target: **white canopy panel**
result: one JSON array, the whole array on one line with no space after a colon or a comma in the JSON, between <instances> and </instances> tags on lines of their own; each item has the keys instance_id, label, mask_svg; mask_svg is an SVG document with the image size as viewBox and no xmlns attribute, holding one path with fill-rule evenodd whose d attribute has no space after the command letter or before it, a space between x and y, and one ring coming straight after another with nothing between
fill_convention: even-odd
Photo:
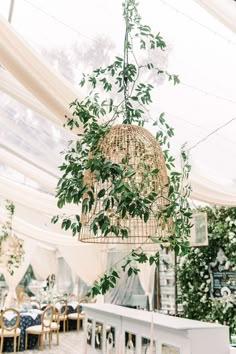
<instances>
[{"instance_id":1,"label":"white canopy panel","mask_svg":"<svg viewBox=\"0 0 236 354\"><path fill-rule=\"evenodd\" d=\"M24 230L23 234L30 237L34 234L37 240L44 238L40 236L41 229L35 230L42 222L42 215L48 218L58 213L54 196L57 180L60 174L58 168L62 160L60 152L66 147L67 141L74 138L76 132L70 132L63 127L65 114L71 114L68 105L76 97L82 97L88 93L79 89L78 84L80 75L108 62L116 55L122 56L123 35L124 31L122 16L122 1L70 0L64 1L24 0L15 4L11 26L4 19L0 19L0 70L0 125L0 194L3 206L3 198L10 198L20 206L39 214L31 220L27 220L20 207L17 213L17 231ZM140 0L140 9L144 23L151 25L154 30L162 34L168 45L167 54L158 53L158 64L168 68L168 72L179 74L181 81L181 85L173 86L167 82L160 81L155 90L151 115L154 119L162 112L166 112L166 118L175 129L175 136L172 142L173 153L178 157L181 145L187 142L192 166L191 180L193 189L192 198L205 202L226 205L235 205L236 197L235 133L236 123L236 83L235 76L236 48L236 35L193 0L183 0L177 3L173 0ZM57 229L48 230L47 243L53 245L59 236L58 243L74 244L69 234L64 234ZM228 0L224 2L225 10L233 15L236 1ZM214 1L200 1L213 9ZM0 12L6 19L8 10L6 5ZM154 132L151 123L148 128Z\"/></svg>"}]
</instances>

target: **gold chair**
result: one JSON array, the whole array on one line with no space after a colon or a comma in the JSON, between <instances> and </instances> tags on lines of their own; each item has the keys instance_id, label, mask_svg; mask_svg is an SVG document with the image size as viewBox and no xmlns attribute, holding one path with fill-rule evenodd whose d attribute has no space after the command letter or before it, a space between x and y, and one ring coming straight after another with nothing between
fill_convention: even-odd
<instances>
[{"instance_id":1,"label":"gold chair","mask_svg":"<svg viewBox=\"0 0 236 354\"><path fill-rule=\"evenodd\" d=\"M54 307L53 321L51 323L51 329L52 333L56 333L56 342L58 346L59 344L59 338L60 322L60 313L57 308Z\"/></svg>"},{"instance_id":2,"label":"gold chair","mask_svg":"<svg viewBox=\"0 0 236 354\"><path fill-rule=\"evenodd\" d=\"M50 305L46 307L46 308L43 312L41 318L41 323L42 324L33 326L26 328L25 335L25 350L27 350L28 344L28 335L30 334L34 335L38 335L38 339L39 347L43 348L44 335L48 335L49 337L49 349L51 349L51 345L52 333L51 324L53 319L54 311L54 306Z\"/></svg>"},{"instance_id":3,"label":"gold chair","mask_svg":"<svg viewBox=\"0 0 236 354\"><path fill-rule=\"evenodd\" d=\"M54 307L58 310L59 314L59 323L62 322L63 322L63 331L64 333L66 329L67 319L67 310L68 308L67 301L63 299L59 300L54 304ZM57 317L55 313L54 316L53 321L57 321Z\"/></svg>"},{"instance_id":4,"label":"gold chair","mask_svg":"<svg viewBox=\"0 0 236 354\"><path fill-rule=\"evenodd\" d=\"M13 337L14 339L14 353L16 353L16 345L19 352L20 340L20 335L21 331L19 327L20 319L20 315L18 311L16 309L12 308L8 308L3 311L0 317L0 332L1 344L0 351L2 354L3 348L3 346L4 338L8 338ZM7 318L9 314L13 321L14 318L14 325L7 325L6 322ZM18 347L17 344L17 339L18 341Z\"/></svg>"},{"instance_id":5,"label":"gold chair","mask_svg":"<svg viewBox=\"0 0 236 354\"><path fill-rule=\"evenodd\" d=\"M80 311L80 304L83 303L88 303L88 299L86 298L84 298L80 300L76 309L76 312L74 313L68 314L67 317L68 321L77 321L77 325L76 326L78 332L80 329L80 325L82 320L83 321L85 317L84 313Z\"/></svg>"}]
</instances>

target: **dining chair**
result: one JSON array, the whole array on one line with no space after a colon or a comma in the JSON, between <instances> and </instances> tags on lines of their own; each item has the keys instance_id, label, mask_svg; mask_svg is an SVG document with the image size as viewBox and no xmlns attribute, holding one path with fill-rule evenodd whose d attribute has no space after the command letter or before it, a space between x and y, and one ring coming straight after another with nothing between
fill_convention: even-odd
<instances>
[{"instance_id":1,"label":"dining chair","mask_svg":"<svg viewBox=\"0 0 236 354\"><path fill-rule=\"evenodd\" d=\"M68 309L67 300L61 299L62 300L58 300L54 305L54 307L58 310L59 314L59 323L62 322L63 322L63 332L67 331L66 330L67 320L67 311ZM57 320L56 316L57 317L55 313L54 316L53 320L55 321Z\"/></svg>"},{"instance_id":2,"label":"dining chair","mask_svg":"<svg viewBox=\"0 0 236 354\"><path fill-rule=\"evenodd\" d=\"M51 324L53 319L54 311L54 306L52 305L48 305L44 310L41 317L41 323L40 325L36 325L26 328L25 335L25 350L27 350L28 344L28 335L32 334L33 335L37 335L38 337L39 348L43 349L44 341L44 336L48 335L49 337L49 349L51 349L51 345L52 333Z\"/></svg>"},{"instance_id":3,"label":"dining chair","mask_svg":"<svg viewBox=\"0 0 236 354\"><path fill-rule=\"evenodd\" d=\"M59 310L55 307L54 308L53 321L51 323L51 327L52 333L56 333L56 344L59 345L59 338L60 322L60 314Z\"/></svg>"},{"instance_id":4,"label":"dining chair","mask_svg":"<svg viewBox=\"0 0 236 354\"><path fill-rule=\"evenodd\" d=\"M78 332L80 329L81 320L82 321L83 321L85 317L85 315L83 311L81 311L81 304L84 303L88 303L88 299L86 298L82 298L79 302L76 308L76 312L75 313L71 313L67 315L67 319L71 321L76 321L76 328Z\"/></svg>"},{"instance_id":5,"label":"dining chair","mask_svg":"<svg viewBox=\"0 0 236 354\"><path fill-rule=\"evenodd\" d=\"M3 350L3 346L4 338L8 338L13 337L14 341L14 353L16 353L16 346L18 351L19 351L20 341L20 335L21 331L19 327L20 319L20 315L19 313L16 309L12 308L6 308L2 313L0 317L0 335L1 341L0 352L1 354ZM18 347L17 344L17 339L18 341Z\"/></svg>"}]
</instances>

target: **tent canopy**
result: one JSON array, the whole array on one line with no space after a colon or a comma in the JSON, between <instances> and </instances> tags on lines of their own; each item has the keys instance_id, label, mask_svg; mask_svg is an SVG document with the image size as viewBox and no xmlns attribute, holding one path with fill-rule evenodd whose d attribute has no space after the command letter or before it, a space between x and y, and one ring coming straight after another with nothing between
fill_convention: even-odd
<instances>
[{"instance_id":1,"label":"tent canopy","mask_svg":"<svg viewBox=\"0 0 236 354\"><path fill-rule=\"evenodd\" d=\"M74 139L76 132L69 131L64 127L65 115L70 115L69 105L76 97L80 98L86 95L86 90L81 91L78 85L82 72L89 72L100 65L106 65L116 55L122 56L122 50L124 30L121 1L71 0L52 1L35 0L26 0L15 3L11 25L7 21L10 1L5 1L1 10L0 27L0 127L0 222L4 221L4 206L6 198L10 199L17 205L14 229L21 236L35 241L39 246L43 244L58 252L62 245L78 249L82 246L68 234L62 232L57 225L51 225L50 218L58 212L54 195L59 172L58 167L62 160L61 152L66 146L68 140ZM223 1L211 0L184 0L177 3L173 0L140 0L140 10L144 23L150 25L157 33L159 30L167 43L167 53L159 52L154 54L159 66L180 76L181 84L174 86L167 82L151 77L151 81L157 83L150 115L155 119L162 112L166 112L166 119L175 128L175 136L171 144L172 151L178 160L181 145L187 142L191 166L192 199L214 204L235 206L236 196L235 132L236 126L236 85L235 74L236 52L236 2L232 0ZM65 212L79 212L77 208L69 207ZM154 129L150 121L149 128L154 134Z\"/></svg>"}]
</instances>

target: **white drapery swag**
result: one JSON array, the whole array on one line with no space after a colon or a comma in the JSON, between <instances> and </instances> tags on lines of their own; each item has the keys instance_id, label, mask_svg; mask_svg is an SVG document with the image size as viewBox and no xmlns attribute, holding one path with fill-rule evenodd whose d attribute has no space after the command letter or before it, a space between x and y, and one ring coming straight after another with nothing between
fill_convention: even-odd
<instances>
[{"instance_id":1,"label":"white drapery swag","mask_svg":"<svg viewBox=\"0 0 236 354\"><path fill-rule=\"evenodd\" d=\"M76 275L80 277L87 285L91 285L100 276L104 273L106 269L107 259L106 245L90 244L83 244L78 242L77 247L73 247L62 245L59 246L58 249L60 253L64 258L70 267L72 271L72 276L74 280Z\"/></svg>"},{"instance_id":2,"label":"white drapery swag","mask_svg":"<svg viewBox=\"0 0 236 354\"><path fill-rule=\"evenodd\" d=\"M149 263L142 263L144 264L139 264L138 266L140 270L139 275L139 279L146 296L148 296L149 302L150 311L154 310L153 309L153 295L154 291L155 271L155 265L150 266Z\"/></svg>"},{"instance_id":3,"label":"white drapery swag","mask_svg":"<svg viewBox=\"0 0 236 354\"><path fill-rule=\"evenodd\" d=\"M235 32L236 32L236 2L233 0L194 0L212 15L214 16L230 29Z\"/></svg>"},{"instance_id":4,"label":"white drapery swag","mask_svg":"<svg viewBox=\"0 0 236 354\"><path fill-rule=\"evenodd\" d=\"M14 299L16 299L16 288L19 283L24 275L27 269L31 262L32 256L37 246L37 244L33 241L28 239L24 239L24 250L25 252L23 260L19 268L16 268L13 275L10 274L5 267L1 269L8 287L8 292L4 305L5 308L11 306Z\"/></svg>"},{"instance_id":5,"label":"white drapery swag","mask_svg":"<svg viewBox=\"0 0 236 354\"><path fill-rule=\"evenodd\" d=\"M44 280L51 274L56 274L57 265L56 262L56 249L54 248L47 248L42 244L43 245L38 244L35 250L31 260L31 264L36 278L38 280Z\"/></svg>"},{"instance_id":6,"label":"white drapery swag","mask_svg":"<svg viewBox=\"0 0 236 354\"><path fill-rule=\"evenodd\" d=\"M0 17L0 35L1 39L0 46L0 63L42 104L54 115L53 121L61 122L62 126L65 122L65 115L70 116L69 104L78 97L78 93L70 83L50 69L43 59L39 57L35 51L26 44L3 17Z\"/></svg>"}]
</instances>

